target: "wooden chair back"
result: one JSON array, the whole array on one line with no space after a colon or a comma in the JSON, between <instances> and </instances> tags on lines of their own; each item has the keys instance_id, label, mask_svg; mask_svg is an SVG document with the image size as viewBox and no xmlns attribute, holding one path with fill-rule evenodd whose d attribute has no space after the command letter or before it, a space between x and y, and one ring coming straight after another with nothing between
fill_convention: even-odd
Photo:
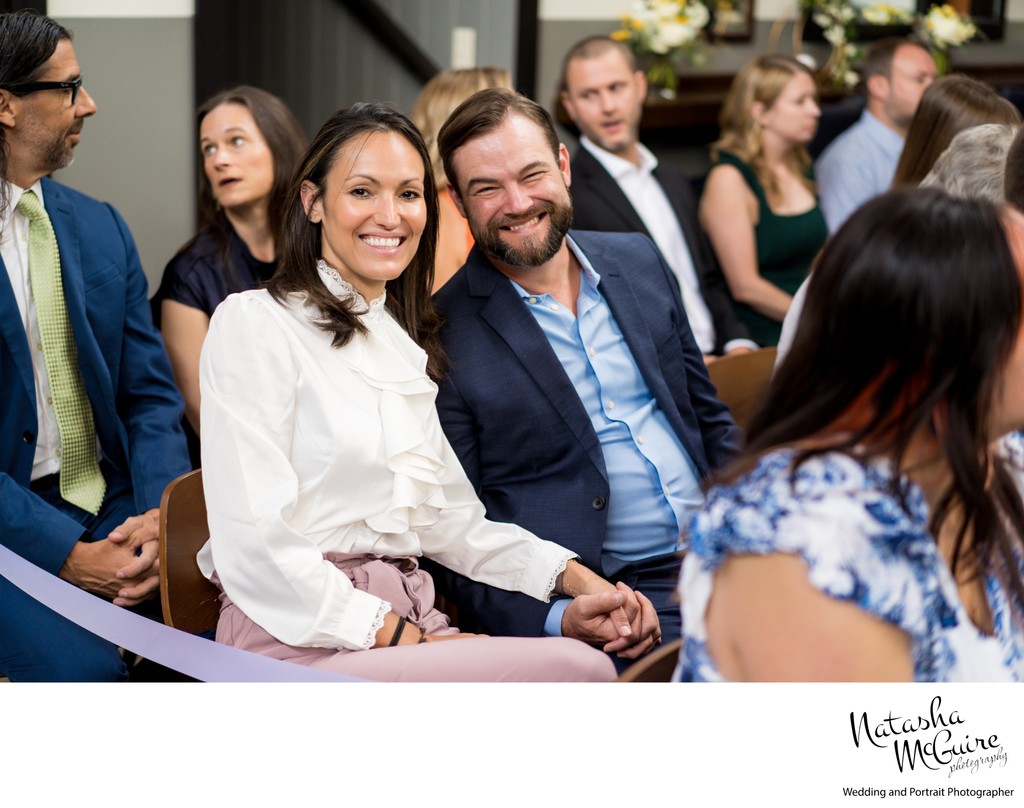
<instances>
[{"instance_id":1,"label":"wooden chair back","mask_svg":"<svg viewBox=\"0 0 1024 808\"><path fill-rule=\"evenodd\" d=\"M649 653L627 669L618 679L619 682L669 682L677 664L683 640L677 639Z\"/></svg>"},{"instance_id":2,"label":"wooden chair back","mask_svg":"<svg viewBox=\"0 0 1024 808\"><path fill-rule=\"evenodd\" d=\"M219 590L201 574L195 556L210 536L202 482L202 470L198 469L185 474L173 481L166 487L161 501L159 543L161 603L164 621L167 625L194 634L200 634L216 627L219 611Z\"/></svg>"},{"instance_id":3,"label":"wooden chair back","mask_svg":"<svg viewBox=\"0 0 1024 808\"><path fill-rule=\"evenodd\" d=\"M709 376L717 390L719 399L728 406L733 417L738 426L745 431L753 413L770 381L776 358L776 347L768 347L753 352L730 355L720 358L708 365Z\"/></svg>"}]
</instances>

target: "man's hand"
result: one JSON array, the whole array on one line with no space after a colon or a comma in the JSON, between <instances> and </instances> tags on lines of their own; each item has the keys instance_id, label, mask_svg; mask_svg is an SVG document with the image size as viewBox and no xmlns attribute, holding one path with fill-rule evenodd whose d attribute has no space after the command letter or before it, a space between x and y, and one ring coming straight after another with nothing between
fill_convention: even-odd
<instances>
[{"instance_id":1,"label":"man's hand","mask_svg":"<svg viewBox=\"0 0 1024 808\"><path fill-rule=\"evenodd\" d=\"M640 608L631 624L632 632L631 637L623 637L605 646L604 650L609 653L616 653L620 658L637 659L649 652L661 641L662 634L657 613L649 599L640 592L634 592ZM616 587L626 587L620 581Z\"/></svg>"},{"instance_id":2,"label":"man's hand","mask_svg":"<svg viewBox=\"0 0 1024 808\"><path fill-rule=\"evenodd\" d=\"M134 550L142 547L145 543L157 540L159 535L159 508L153 508L138 516L129 518L110 533L107 539L116 543L125 543Z\"/></svg>"},{"instance_id":3,"label":"man's hand","mask_svg":"<svg viewBox=\"0 0 1024 808\"><path fill-rule=\"evenodd\" d=\"M130 563L116 571L116 577L122 580L125 584L114 600L115 605L126 606L133 605L154 595L159 583L158 537L159 533L159 508L153 508L141 515L130 518L113 530L107 538L112 542L131 548L135 556Z\"/></svg>"},{"instance_id":4,"label":"man's hand","mask_svg":"<svg viewBox=\"0 0 1024 808\"><path fill-rule=\"evenodd\" d=\"M106 540L92 542L79 542L73 547L59 573L60 577L90 592L113 599L116 605L125 606L134 605L155 593L159 583L158 575L142 575L130 578L117 578L118 570L130 567L136 563L135 551L129 547ZM147 564L151 569L153 564Z\"/></svg>"},{"instance_id":5,"label":"man's hand","mask_svg":"<svg viewBox=\"0 0 1024 808\"><path fill-rule=\"evenodd\" d=\"M631 615L639 612L639 604L634 597L632 605L622 591L610 589L601 593L579 595L567 606L562 618L562 636L575 638L593 645L605 646L632 636Z\"/></svg>"},{"instance_id":6,"label":"man's hand","mask_svg":"<svg viewBox=\"0 0 1024 808\"><path fill-rule=\"evenodd\" d=\"M112 599L114 604L120 606L133 606L155 595L159 585L158 535L159 509L152 509L141 515L129 518L105 539L92 542L79 542L73 547L60 571L60 577L88 591Z\"/></svg>"}]
</instances>

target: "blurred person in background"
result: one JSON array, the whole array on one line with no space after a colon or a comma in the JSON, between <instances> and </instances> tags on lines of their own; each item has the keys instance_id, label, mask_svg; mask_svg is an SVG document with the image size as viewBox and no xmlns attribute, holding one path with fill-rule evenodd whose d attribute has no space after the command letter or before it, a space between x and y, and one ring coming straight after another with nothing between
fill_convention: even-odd
<instances>
[{"instance_id":1,"label":"blurred person in background","mask_svg":"<svg viewBox=\"0 0 1024 808\"><path fill-rule=\"evenodd\" d=\"M474 243L473 237L465 220L452 202L449 183L445 175L437 144L438 132L455 108L467 98L480 90L497 87L512 89L512 80L507 70L494 67L443 70L426 83L413 106L411 117L423 137L429 151L439 195L440 215L440 230L438 240L433 291L440 289L463 264Z\"/></svg>"},{"instance_id":2,"label":"blurred person in background","mask_svg":"<svg viewBox=\"0 0 1024 808\"><path fill-rule=\"evenodd\" d=\"M197 136L201 160L197 206L200 231L168 262L153 304L178 386L186 402L186 424L193 466L199 466L198 437L200 433L199 357L214 309L230 294L258 287L273 275L280 245L284 198L290 176L305 147L306 138L297 120L281 99L257 87L241 86L214 95L200 106L197 113Z\"/></svg>"},{"instance_id":3,"label":"blurred person in background","mask_svg":"<svg viewBox=\"0 0 1024 808\"><path fill-rule=\"evenodd\" d=\"M820 115L814 78L806 66L787 56L762 56L746 64L736 76L720 114L721 138L711 146L715 164L708 175L700 205L700 220L716 252L738 312L757 344L774 347L793 294L806 276L811 263L827 237L828 230L818 202L806 145L814 137Z\"/></svg>"}]
</instances>

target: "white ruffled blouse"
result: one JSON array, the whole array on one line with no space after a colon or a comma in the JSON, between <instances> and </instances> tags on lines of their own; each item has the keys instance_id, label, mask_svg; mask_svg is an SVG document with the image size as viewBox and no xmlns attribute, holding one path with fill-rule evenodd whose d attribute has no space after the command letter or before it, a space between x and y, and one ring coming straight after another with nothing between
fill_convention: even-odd
<instances>
[{"instance_id":1,"label":"white ruffled blouse","mask_svg":"<svg viewBox=\"0 0 1024 808\"><path fill-rule=\"evenodd\" d=\"M313 325L317 310L295 295L283 306L262 289L229 296L211 319L200 363L203 470L211 538L197 556L206 577L216 572L227 595L249 617L282 642L293 646L368 649L391 604L358 589L323 555L330 552L428 557L477 581L547 600L557 577L574 553L511 524L491 523L441 429L434 405L437 387L426 374L426 356L386 310L384 295L368 304L336 272L320 262L319 274L333 294L354 301L368 330L337 349L331 346L332 335Z\"/></svg>"}]
</instances>

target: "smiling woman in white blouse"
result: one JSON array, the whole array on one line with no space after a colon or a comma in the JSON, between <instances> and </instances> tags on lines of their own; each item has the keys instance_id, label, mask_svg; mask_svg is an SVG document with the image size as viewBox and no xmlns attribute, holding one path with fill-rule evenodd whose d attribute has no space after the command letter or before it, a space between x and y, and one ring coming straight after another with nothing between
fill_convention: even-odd
<instances>
[{"instance_id":1,"label":"smiling woman in white blouse","mask_svg":"<svg viewBox=\"0 0 1024 808\"><path fill-rule=\"evenodd\" d=\"M201 365L204 480L212 538L199 554L200 567L224 592L216 639L243 649L354 676L384 680L609 680L615 675L607 655L578 641L559 638L485 638L459 634L434 607L433 583L416 561L424 555L471 578L545 600L555 592L589 598L597 621L612 621L625 637L639 608L633 591L616 588L575 561L573 553L513 525L489 522L438 422L433 400L445 360L436 335L439 322L429 301L437 228L437 196L426 150L412 123L388 105L358 104L333 115L310 146L288 197L281 265L267 289L231 296L214 314Z\"/></svg>"}]
</instances>

